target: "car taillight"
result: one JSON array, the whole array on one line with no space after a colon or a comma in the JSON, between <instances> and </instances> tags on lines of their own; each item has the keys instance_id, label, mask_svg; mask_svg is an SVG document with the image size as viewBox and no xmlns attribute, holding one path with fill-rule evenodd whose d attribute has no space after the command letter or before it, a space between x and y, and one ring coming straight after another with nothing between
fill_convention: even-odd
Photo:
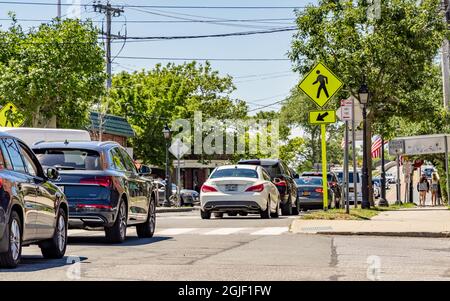
<instances>
[{"instance_id":1,"label":"car taillight","mask_svg":"<svg viewBox=\"0 0 450 301\"><path fill-rule=\"evenodd\" d=\"M97 177L80 179L80 184L91 184L98 185L104 187L110 187L112 183L112 178L108 176L95 176Z\"/></svg>"},{"instance_id":2,"label":"car taillight","mask_svg":"<svg viewBox=\"0 0 450 301\"><path fill-rule=\"evenodd\" d=\"M255 185L250 187L246 189L246 192L260 192L264 190L264 185L262 184L257 184L259 185Z\"/></svg>"},{"instance_id":3,"label":"car taillight","mask_svg":"<svg viewBox=\"0 0 450 301\"><path fill-rule=\"evenodd\" d=\"M82 208L87 209L112 209L112 206L108 205L91 204L79 204L75 207L82 209Z\"/></svg>"},{"instance_id":4,"label":"car taillight","mask_svg":"<svg viewBox=\"0 0 450 301\"><path fill-rule=\"evenodd\" d=\"M207 185L204 184L201 188L201 191L204 192L217 192L217 189L214 187Z\"/></svg>"},{"instance_id":5,"label":"car taillight","mask_svg":"<svg viewBox=\"0 0 450 301\"><path fill-rule=\"evenodd\" d=\"M315 192L319 193L323 193L323 188L317 188L316 187Z\"/></svg>"},{"instance_id":6,"label":"car taillight","mask_svg":"<svg viewBox=\"0 0 450 301\"><path fill-rule=\"evenodd\" d=\"M287 185L286 181L278 181L280 182L276 182L275 185L280 186L285 186L283 187L287 186Z\"/></svg>"}]
</instances>

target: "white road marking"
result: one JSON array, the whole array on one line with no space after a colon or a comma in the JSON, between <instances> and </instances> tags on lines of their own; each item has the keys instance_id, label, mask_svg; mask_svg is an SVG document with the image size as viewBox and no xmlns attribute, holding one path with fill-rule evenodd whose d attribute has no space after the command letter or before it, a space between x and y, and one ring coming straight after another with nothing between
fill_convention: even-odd
<instances>
[{"instance_id":1,"label":"white road marking","mask_svg":"<svg viewBox=\"0 0 450 301\"><path fill-rule=\"evenodd\" d=\"M252 233L249 235L279 235L285 232L288 232L289 228L287 227L268 227Z\"/></svg>"},{"instance_id":2,"label":"white road marking","mask_svg":"<svg viewBox=\"0 0 450 301\"><path fill-rule=\"evenodd\" d=\"M219 228L205 233L203 234L208 235L228 235L236 233L246 229L248 228Z\"/></svg>"},{"instance_id":3,"label":"white road marking","mask_svg":"<svg viewBox=\"0 0 450 301\"><path fill-rule=\"evenodd\" d=\"M163 231L159 231L155 234L160 235L176 235L185 234L188 232L194 231L195 230L199 228L168 228L170 229L161 230Z\"/></svg>"}]
</instances>

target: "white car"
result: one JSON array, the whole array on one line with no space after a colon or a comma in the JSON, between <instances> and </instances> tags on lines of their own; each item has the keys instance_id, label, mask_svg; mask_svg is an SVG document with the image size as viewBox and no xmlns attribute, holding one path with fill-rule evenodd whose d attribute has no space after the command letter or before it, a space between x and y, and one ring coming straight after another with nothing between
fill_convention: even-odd
<instances>
[{"instance_id":1,"label":"white car","mask_svg":"<svg viewBox=\"0 0 450 301\"><path fill-rule=\"evenodd\" d=\"M239 214L244 216L250 213L255 213L260 214L262 218L279 217L280 195L277 188L264 168L260 166L250 165L228 165L216 168L212 173L208 179L202 186L200 194L201 214L202 219L210 219L212 212L217 217L223 217L224 212L231 216L235 216Z\"/></svg>"}]
</instances>

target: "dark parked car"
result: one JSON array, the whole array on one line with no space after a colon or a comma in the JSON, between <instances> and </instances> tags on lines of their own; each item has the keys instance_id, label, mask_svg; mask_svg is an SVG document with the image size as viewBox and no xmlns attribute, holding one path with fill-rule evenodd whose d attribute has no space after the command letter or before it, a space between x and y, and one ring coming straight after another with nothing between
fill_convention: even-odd
<instances>
[{"instance_id":1,"label":"dark parked car","mask_svg":"<svg viewBox=\"0 0 450 301\"><path fill-rule=\"evenodd\" d=\"M64 195L57 186L49 181L58 178L58 172L53 168L49 168L45 172L33 152L20 140L6 134L0 133L0 267L12 268L18 265L21 257L22 247L32 244L38 244L45 258L62 258L65 254L67 242L67 227L68 205Z\"/></svg>"},{"instance_id":2,"label":"dark parked car","mask_svg":"<svg viewBox=\"0 0 450 301\"><path fill-rule=\"evenodd\" d=\"M297 187L292 173L290 168L280 159L251 159L247 160L240 160L237 164L258 165L264 167L269 174L273 183L277 186L281 199L281 210L283 215L297 215L300 211L299 202L297 196Z\"/></svg>"},{"instance_id":3,"label":"dark parked car","mask_svg":"<svg viewBox=\"0 0 450 301\"><path fill-rule=\"evenodd\" d=\"M178 204L174 204L172 205L182 206L186 205L193 206L196 204L199 204L200 201L198 192L194 190L184 189L180 189L180 197L178 200ZM165 180L161 180L163 181L156 181L158 188L159 201L159 205L163 204L165 200L165 184L166 186ZM177 192L177 187L176 185L172 183L172 191L170 195L175 196Z\"/></svg>"},{"instance_id":4,"label":"dark parked car","mask_svg":"<svg viewBox=\"0 0 450 301\"><path fill-rule=\"evenodd\" d=\"M298 191L300 207L302 210L315 209L323 209L323 183L321 177L304 177L302 176L294 180L298 187ZM336 206L335 198L333 190L331 188L330 184L328 184L328 209Z\"/></svg>"},{"instance_id":5,"label":"dark parked car","mask_svg":"<svg viewBox=\"0 0 450 301\"><path fill-rule=\"evenodd\" d=\"M334 193L335 199L336 204L335 205L336 208L340 208L342 203L341 204L343 197L342 188L339 180L337 175L333 172L328 172L327 175L327 181L329 184ZM307 177L322 177L322 172L310 171L308 172L303 172L300 176Z\"/></svg>"},{"instance_id":6,"label":"dark parked car","mask_svg":"<svg viewBox=\"0 0 450 301\"><path fill-rule=\"evenodd\" d=\"M138 172L133 161L124 148L117 143L92 141L82 142L69 142L44 142L35 144L33 148L39 160L43 166L51 166L58 169L60 177L54 181L65 193L69 203L69 226L73 228L98 227L103 227L108 241L117 243L125 240L127 226L136 225L138 237L152 237L155 229L156 219L156 191L153 187L153 182Z\"/></svg>"}]
</instances>

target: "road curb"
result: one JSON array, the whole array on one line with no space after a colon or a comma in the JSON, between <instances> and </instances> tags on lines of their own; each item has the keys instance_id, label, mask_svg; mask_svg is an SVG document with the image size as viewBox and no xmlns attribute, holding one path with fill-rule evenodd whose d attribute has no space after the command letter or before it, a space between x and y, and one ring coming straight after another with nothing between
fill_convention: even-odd
<instances>
[{"instance_id":1,"label":"road curb","mask_svg":"<svg viewBox=\"0 0 450 301\"><path fill-rule=\"evenodd\" d=\"M172 213L183 212L189 212L197 210L199 210L199 208L197 207L183 207L179 208L156 208L156 213L169 213L174 212Z\"/></svg>"},{"instance_id":2,"label":"road curb","mask_svg":"<svg viewBox=\"0 0 450 301\"><path fill-rule=\"evenodd\" d=\"M450 238L450 232L342 232L324 231L313 233L309 234L331 235L354 236L377 236L398 237L408 237L431 238Z\"/></svg>"}]
</instances>

